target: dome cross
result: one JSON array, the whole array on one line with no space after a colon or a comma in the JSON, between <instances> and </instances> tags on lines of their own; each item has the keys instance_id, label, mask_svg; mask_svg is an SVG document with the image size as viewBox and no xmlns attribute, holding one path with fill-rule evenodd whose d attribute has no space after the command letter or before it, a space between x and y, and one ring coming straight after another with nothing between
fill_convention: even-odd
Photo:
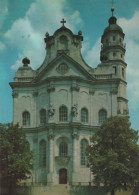
<instances>
[{"instance_id":1,"label":"dome cross","mask_svg":"<svg viewBox=\"0 0 139 195\"><path fill-rule=\"evenodd\" d=\"M64 17L61 22L63 25L63 27L65 22L66 24L66 20L64 20Z\"/></svg>"}]
</instances>

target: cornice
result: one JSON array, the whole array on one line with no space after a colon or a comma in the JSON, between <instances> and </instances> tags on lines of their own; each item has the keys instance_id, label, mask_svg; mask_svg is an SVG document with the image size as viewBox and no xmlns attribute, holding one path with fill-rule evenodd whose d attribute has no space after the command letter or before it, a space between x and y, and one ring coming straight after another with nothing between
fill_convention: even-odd
<instances>
[{"instance_id":1,"label":"cornice","mask_svg":"<svg viewBox=\"0 0 139 195\"><path fill-rule=\"evenodd\" d=\"M99 126L95 126L86 124L87 125L80 123L76 122L74 123L63 123L55 124L57 123L46 124L45 126L30 128L23 128L26 133L33 133L46 132L49 134L49 129L53 129L54 131L52 132L54 132L60 129L66 129L66 128L70 129L77 128L79 130L85 130L92 131L98 127Z\"/></svg>"},{"instance_id":2,"label":"cornice","mask_svg":"<svg viewBox=\"0 0 139 195\"><path fill-rule=\"evenodd\" d=\"M11 82L9 83L12 89L14 89L16 87L25 88L36 87L40 86L44 84L49 84L50 81L69 81L76 80L78 82L82 82L92 85L109 84L119 84L120 82L124 82L122 83L127 84L127 82L119 78L103 79L96 79L95 81L84 79L80 77L76 76L68 76L62 77L64 76L60 76L56 77L53 77L47 78L44 80L37 83L31 83L33 82L28 83L18 82ZM79 86L79 83L78 84Z\"/></svg>"}]
</instances>

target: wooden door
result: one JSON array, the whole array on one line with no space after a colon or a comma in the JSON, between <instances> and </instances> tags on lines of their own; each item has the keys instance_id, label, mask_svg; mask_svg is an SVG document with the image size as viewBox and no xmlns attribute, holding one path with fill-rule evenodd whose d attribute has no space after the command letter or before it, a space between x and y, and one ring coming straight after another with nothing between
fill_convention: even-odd
<instances>
[{"instance_id":1,"label":"wooden door","mask_svg":"<svg viewBox=\"0 0 139 195\"><path fill-rule=\"evenodd\" d=\"M62 184L67 184L67 170L63 168L64 169L60 169L59 172L59 183Z\"/></svg>"}]
</instances>

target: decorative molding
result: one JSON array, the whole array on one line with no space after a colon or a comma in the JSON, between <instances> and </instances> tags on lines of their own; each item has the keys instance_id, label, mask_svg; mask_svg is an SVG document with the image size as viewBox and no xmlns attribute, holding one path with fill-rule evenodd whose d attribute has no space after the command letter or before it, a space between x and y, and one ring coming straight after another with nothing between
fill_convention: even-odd
<instances>
[{"instance_id":1,"label":"decorative molding","mask_svg":"<svg viewBox=\"0 0 139 195\"><path fill-rule=\"evenodd\" d=\"M59 64L57 68L56 67L57 72L63 75L67 73L69 70L69 68L67 64L63 62L64 63Z\"/></svg>"},{"instance_id":2,"label":"decorative molding","mask_svg":"<svg viewBox=\"0 0 139 195\"><path fill-rule=\"evenodd\" d=\"M13 92L12 94L13 98L18 98L18 93L17 92Z\"/></svg>"},{"instance_id":3,"label":"decorative molding","mask_svg":"<svg viewBox=\"0 0 139 195\"><path fill-rule=\"evenodd\" d=\"M38 95L38 91L34 91L33 94L34 97L37 97Z\"/></svg>"},{"instance_id":4,"label":"decorative molding","mask_svg":"<svg viewBox=\"0 0 139 195\"><path fill-rule=\"evenodd\" d=\"M72 136L74 140L75 138L76 140L80 138L79 137L78 130L75 128L73 128Z\"/></svg>"},{"instance_id":5,"label":"decorative molding","mask_svg":"<svg viewBox=\"0 0 139 195\"><path fill-rule=\"evenodd\" d=\"M71 113L73 117L76 117L78 114L77 108L77 104L74 104L71 109Z\"/></svg>"},{"instance_id":6,"label":"decorative molding","mask_svg":"<svg viewBox=\"0 0 139 195\"><path fill-rule=\"evenodd\" d=\"M75 83L73 83L71 87L71 90L74 91L79 91L80 89L79 85Z\"/></svg>"},{"instance_id":7,"label":"decorative molding","mask_svg":"<svg viewBox=\"0 0 139 195\"><path fill-rule=\"evenodd\" d=\"M55 91L55 86L54 85L50 85L47 89L47 93L48 91L49 93Z\"/></svg>"},{"instance_id":8,"label":"decorative molding","mask_svg":"<svg viewBox=\"0 0 139 195\"><path fill-rule=\"evenodd\" d=\"M55 158L57 163L58 163L59 166L65 166L69 163L70 157L68 156L56 156Z\"/></svg>"},{"instance_id":9,"label":"decorative molding","mask_svg":"<svg viewBox=\"0 0 139 195\"><path fill-rule=\"evenodd\" d=\"M89 94L92 95L96 94L95 93L95 90L91 88L89 90Z\"/></svg>"},{"instance_id":10,"label":"decorative molding","mask_svg":"<svg viewBox=\"0 0 139 195\"><path fill-rule=\"evenodd\" d=\"M109 92L112 94L117 94L118 92L118 90L117 89L113 89Z\"/></svg>"},{"instance_id":11,"label":"decorative molding","mask_svg":"<svg viewBox=\"0 0 139 195\"><path fill-rule=\"evenodd\" d=\"M49 141L50 140L54 140L54 138L55 136L53 132L50 132L48 136Z\"/></svg>"}]
</instances>

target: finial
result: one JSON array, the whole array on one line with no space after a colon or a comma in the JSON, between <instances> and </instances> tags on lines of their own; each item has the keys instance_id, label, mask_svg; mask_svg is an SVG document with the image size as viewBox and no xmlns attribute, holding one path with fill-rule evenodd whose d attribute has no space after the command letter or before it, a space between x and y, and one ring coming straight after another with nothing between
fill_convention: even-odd
<instances>
[{"instance_id":1,"label":"finial","mask_svg":"<svg viewBox=\"0 0 139 195\"><path fill-rule=\"evenodd\" d=\"M30 65L30 60L26 57L21 61L23 62L23 66L28 66L29 63Z\"/></svg>"},{"instance_id":2,"label":"finial","mask_svg":"<svg viewBox=\"0 0 139 195\"><path fill-rule=\"evenodd\" d=\"M78 32L79 37L80 36L82 35L82 31L80 29Z\"/></svg>"},{"instance_id":3,"label":"finial","mask_svg":"<svg viewBox=\"0 0 139 195\"><path fill-rule=\"evenodd\" d=\"M61 22L63 25L63 27L65 22L66 24L66 20L64 20L64 17Z\"/></svg>"},{"instance_id":4,"label":"finial","mask_svg":"<svg viewBox=\"0 0 139 195\"><path fill-rule=\"evenodd\" d=\"M46 38L50 37L49 36L49 33L48 32L45 34Z\"/></svg>"},{"instance_id":5,"label":"finial","mask_svg":"<svg viewBox=\"0 0 139 195\"><path fill-rule=\"evenodd\" d=\"M114 7L111 8L112 15L113 17Z\"/></svg>"}]
</instances>

